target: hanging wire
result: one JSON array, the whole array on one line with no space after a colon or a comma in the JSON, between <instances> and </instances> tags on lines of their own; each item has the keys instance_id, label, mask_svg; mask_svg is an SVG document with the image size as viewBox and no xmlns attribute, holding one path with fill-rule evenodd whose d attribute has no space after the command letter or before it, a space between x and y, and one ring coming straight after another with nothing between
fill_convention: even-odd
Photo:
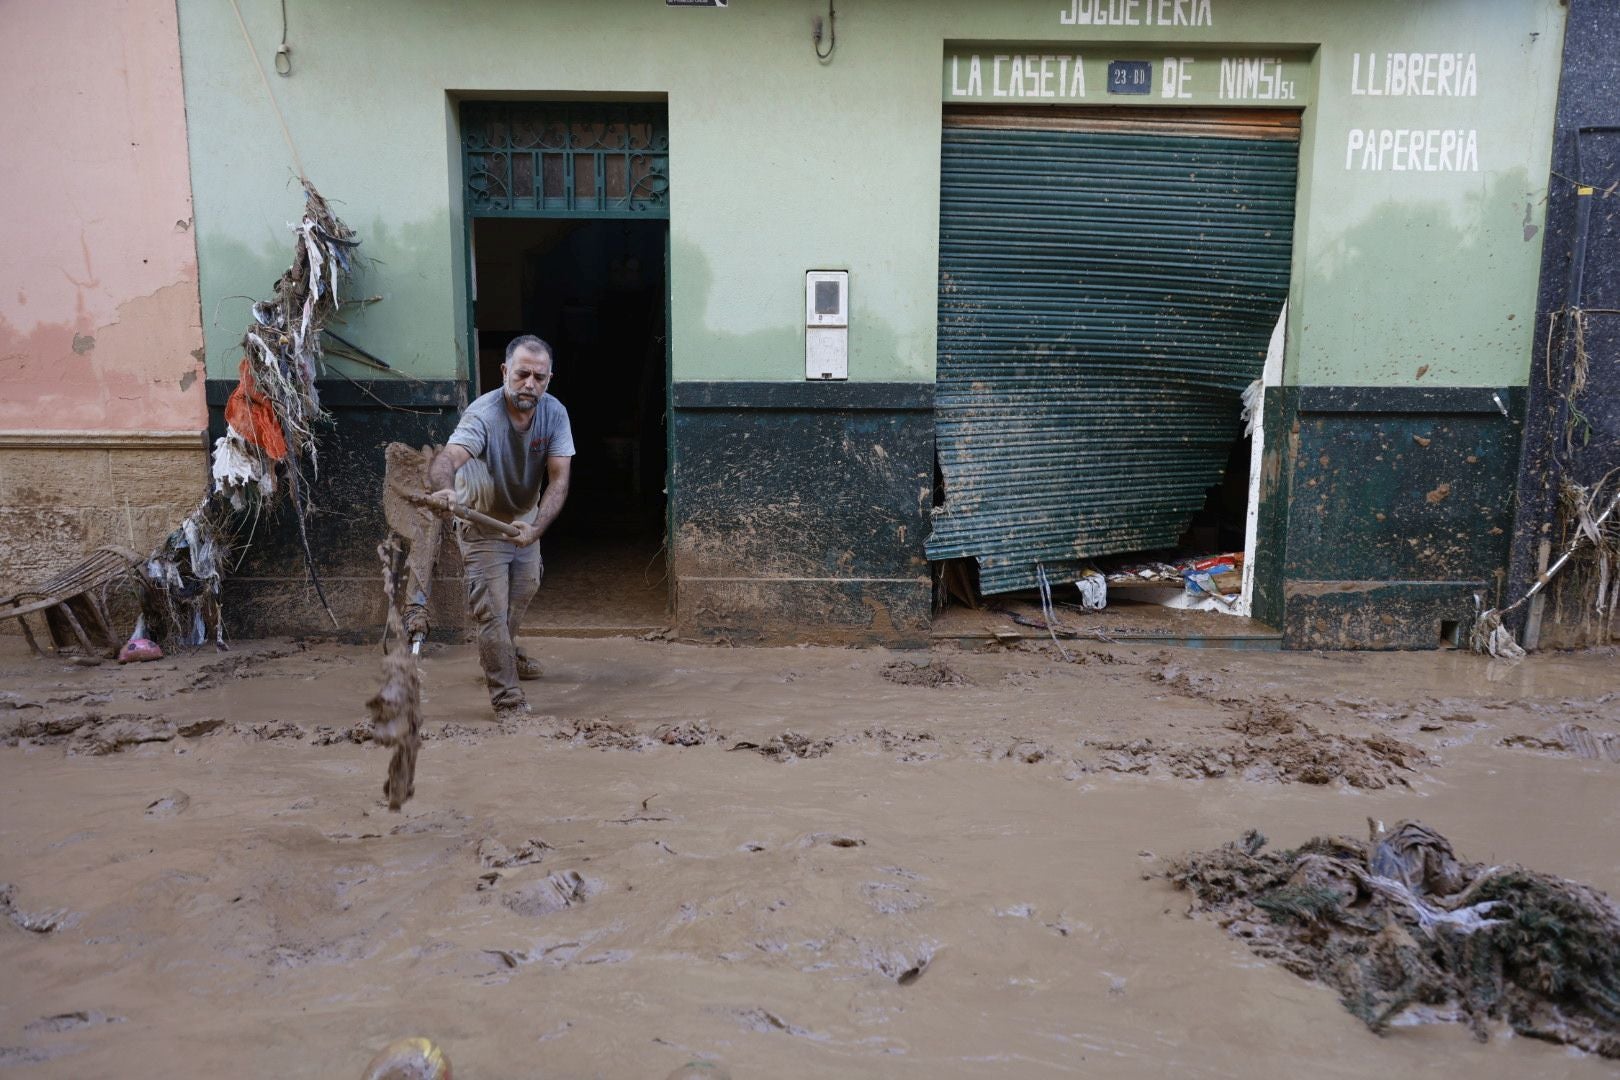
<instances>
[{"instance_id":1,"label":"hanging wire","mask_svg":"<svg viewBox=\"0 0 1620 1080\"><path fill-rule=\"evenodd\" d=\"M292 68L290 55L291 49L287 41L288 31L286 0L281 0L282 32L281 43L276 52L274 62L278 75L285 77L291 76Z\"/></svg>"},{"instance_id":2,"label":"hanging wire","mask_svg":"<svg viewBox=\"0 0 1620 1080\"><path fill-rule=\"evenodd\" d=\"M231 0L238 24L254 64L279 123L300 180L307 182L307 175L285 119L272 91L263 67L254 48L237 0Z\"/></svg>"},{"instance_id":3,"label":"hanging wire","mask_svg":"<svg viewBox=\"0 0 1620 1080\"><path fill-rule=\"evenodd\" d=\"M836 12L833 0L829 0L828 16L826 22L828 46L825 52L820 49L823 36L823 27L822 20L817 16L813 21L813 31L814 45L818 59L823 63L829 62L836 47Z\"/></svg>"},{"instance_id":4,"label":"hanging wire","mask_svg":"<svg viewBox=\"0 0 1620 1080\"><path fill-rule=\"evenodd\" d=\"M1050 582L1043 564L1037 563L1036 568L1039 592L1043 617L1052 641L1065 662L1072 662L1073 658L1066 650L1057 636L1055 628L1057 617L1053 606Z\"/></svg>"}]
</instances>

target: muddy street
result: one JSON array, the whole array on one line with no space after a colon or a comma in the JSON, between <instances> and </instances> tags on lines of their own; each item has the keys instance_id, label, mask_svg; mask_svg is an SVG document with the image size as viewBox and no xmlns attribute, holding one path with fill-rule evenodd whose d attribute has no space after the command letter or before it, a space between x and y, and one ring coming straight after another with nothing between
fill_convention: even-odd
<instances>
[{"instance_id":1,"label":"muddy street","mask_svg":"<svg viewBox=\"0 0 1620 1080\"><path fill-rule=\"evenodd\" d=\"M531 718L495 723L471 649L438 649L422 659L424 727L413 800L391 815L381 794L389 753L366 738L364 703L382 676L377 649L264 641L124 668L29 660L16 639L0 639L0 901L0 1071L17 1076L357 1077L374 1051L401 1035L429 1035L447 1051L459 1077L660 1077L697 1056L720 1062L736 1077L1613 1076L1616 1062L1498 1031L1481 1044L1461 1025L1398 1026L1379 1037L1341 1007L1333 991L1254 957L1164 880L1164 860L1260 829L1280 847L1320 834L1365 834L1367 820L1421 819L1479 860L1521 864L1620 894L1620 680L1613 652L1541 656L1507 667L1464 654L1256 653L1071 645L1072 663L1038 647L898 653L875 649L730 649L634 640L528 639L548 676L530 687Z\"/></svg>"}]
</instances>

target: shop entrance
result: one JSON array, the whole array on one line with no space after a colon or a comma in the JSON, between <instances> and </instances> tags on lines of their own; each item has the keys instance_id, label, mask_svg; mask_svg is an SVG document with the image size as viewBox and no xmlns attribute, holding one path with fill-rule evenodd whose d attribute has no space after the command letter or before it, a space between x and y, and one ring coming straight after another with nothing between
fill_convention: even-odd
<instances>
[{"instance_id":1,"label":"shop entrance","mask_svg":"<svg viewBox=\"0 0 1620 1080\"><path fill-rule=\"evenodd\" d=\"M468 240L475 394L499 387L506 345L519 334L537 334L554 348L552 392L569 411L576 448L568 503L542 542L545 580L524 621L528 630L553 633L621 632L666 626L670 592L667 568L668 241L667 139L662 107L623 104L477 103L462 107L469 221Z\"/></svg>"},{"instance_id":2,"label":"shop entrance","mask_svg":"<svg viewBox=\"0 0 1620 1080\"><path fill-rule=\"evenodd\" d=\"M1241 417L1245 396L1255 399L1289 288L1298 150L1298 113L1099 109L1008 110L947 108L942 142L937 440L939 466L934 531L928 543L943 604L1041 593L1043 625L1058 604L1082 610L1093 596L1123 605L1135 596L1185 607L1188 572L1216 579L1196 606L1225 611L1242 608L1237 592L1251 532L1250 447Z\"/></svg>"}]
</instances>

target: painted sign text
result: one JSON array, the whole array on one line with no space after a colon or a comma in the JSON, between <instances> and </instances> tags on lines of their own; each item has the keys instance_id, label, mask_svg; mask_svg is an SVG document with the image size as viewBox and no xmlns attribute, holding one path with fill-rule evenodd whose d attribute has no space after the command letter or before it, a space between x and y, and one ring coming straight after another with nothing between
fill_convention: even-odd
<instances>
[{"instance_id":1,"label":"painted sign text","mask_svg":"<svg viewBox=\"0 0 1620 1080\"><path fill-rule=\"evenodd\" d=\"M1355 129L1348 133L1345 169L1353 171L1480 172L1476 129Z\"/></svg>"},{"instance_id":2,"label":"painted sign text","mask_svg":"<svg viewBox=\"0 0 1620 1080\"><path fill-rule=\"evenodd\" d=\"M1213 26L1211 0L1070 0L1069 5L1058 12L1060 25L1123 26Z\"/></svg>"},{"instance_id":3,"label":"painted sign text","mask_svg":"<svg viewBox=\"0 0 1620 1080\"><path fill-rule=\"evenodd\" d=\"M964 63L961 57L951 57L951 91L953 96L980 96L988 90L992 97L1013 97L1047 99L1084 98L1086 93L1083 63L1080 56L1042 54L1010 55L997 53L984 62L978 54L971 54Z\"/></svg>"},{"instance_id":4,"label":"painted sign text","mask_svg":"<svg viewBox=\"0 0 1620 1080\"><path fill-rule=\"evenodd\" d=\"M1219 99L1283 101L1295 99L1295 82L1284 78L1283 62L1279 59L1261 57L1257 58L1223 58L1220 63Z\"/></svg>"},{"instance_id":5,"label":"painted sign text","mask_svg":"<svg viewBox=\"0 0 1620 1080\"><path fill-rule=\"evenodd\" d=\"M1352 55L1352 94L1374 96L1437 96L1472 97L1477 95L1477 63L1475 53L1390 52L1381 54L1359 52Z\"/></svg>"}]
</instances>

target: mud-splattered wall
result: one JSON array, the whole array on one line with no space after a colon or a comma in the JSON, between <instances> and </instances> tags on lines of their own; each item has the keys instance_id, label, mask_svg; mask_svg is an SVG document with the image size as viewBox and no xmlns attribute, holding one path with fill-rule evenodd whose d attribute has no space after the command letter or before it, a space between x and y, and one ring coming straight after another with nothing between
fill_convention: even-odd
<instances>
[{"instance_id":1,"label":"mud-splattered wall","mask_svg":"<svg viewBox=\"0 0 1620 1080\"><path fill-rule=\"evenodd\" d=\"M142 550L173 527L202 491L205 482L203 356L176 14L172 0L62 0L55 3L7 4L0 49L0 138L9 164L0 174L0 350L0 589L36 580L76 560L88 548L111 542Z\"/></svg>"},{"instance_id":2,"label":"mud-splattered wall","mask_svg":"<svg viewBox=\"0 0 1620 1080\"><path fill-rule=\"evenodd\" d=\"M291 7L294 74L268 80L313 179L360 232L375 267L360 287L383 299L351 315L352 338L396 367L400 405L439 408L468 377L472 286L462 201L459 102L473 98L632 99L663 102L670 118L670 376L675 514L670 533L680 608L728 634L813 594L858 632L877 624L869 598L911 636L921 589L912 573L927 527L911 483L878 484L881 513L837 502L837 489L784 455L812 452L825 474L874 475L873 444L896 456L895 477L930 476L934 449L917 411L854 407L861 383L931 385L937 359L941 104L1301 108L1299 179L1282 386L1324 390L1304 414L1279 415L1268 431L1300 429L1298 454L1271 454L1269 545L1256 553L1271 619L1284 620L1284 583L1293 582L1293 625L1318 627L1320 645L1368 644L1362 627L1391 613L1368 591L1418 550L1424 601L1384 643L1437 644L1441 629L1466 619L1480 581L1494 583L1503 520L1493 494L1511 486L1526 375L1564 9L1556 0L1347 0L1333 5L1270 1L870 0L838 14L836 56L819 62L809 34L816 3L739 4L703 10L642 0L404 5L355 1ZM248 48L268 64L284 29L275 0L240 0L249 43L228 4L179 0L210 372L222 393L235 376L230 352L249 303L286 264L291 159ZM681 403L721 382L804 385L803 272L816 268L850 270L850 398L832 407L716 393L697 409ZM1114 98L1097 80L1079 101L1072 58L1083 55L1096 77L1117 57L1146 59L1156 74L1149 94ZM746 505L728 483L739 471L724 440L782 433L749 481ZM285 562L261 564L262 589L303 595L303 568L287 544ZM957 94L951 59L978 55L987 67L976 95L969 65ZM1451 413L1430 409L1430 390L1478 390ZM1236 50L1257 75L1253 85L1219 81ZM375 422L378 439L425 423L391 411ZM1429 438L1432 451L1381 458L1384 444L1420 447ZM1365 537L1386 561L1372 564L1346 538ZM807 563L802 525L825 529ZM710 559L715 537L732 540L724 566ZM380 468L380 441L353 468ZM1359 389L1392 390L1368 410ZM1362 505L1386 497L1397 512Z\"/></svg>"},{"instance_id":3,"label":"mud-splattered wall","mask_svg":"<svg viewBox=\"0 0 1620 1080\"><path fill-rule=\"evenodd\" d=\"M1615 470L1620 470L1620 74L1613 58L1620 53L1620 8L1607 0L1573 0L1570 6L1546 214L1546 232L1518 502L1508 599L1518 599L1576 535L1576 520L1559 506L1566 481L1589 489L1601 505L1615 490ZM1515 615L1527 647L1571 647L1620 637L1620 627L1596 601L1613 589L1586 547L1545 593Z\"/></svg>"}]
</instances>

